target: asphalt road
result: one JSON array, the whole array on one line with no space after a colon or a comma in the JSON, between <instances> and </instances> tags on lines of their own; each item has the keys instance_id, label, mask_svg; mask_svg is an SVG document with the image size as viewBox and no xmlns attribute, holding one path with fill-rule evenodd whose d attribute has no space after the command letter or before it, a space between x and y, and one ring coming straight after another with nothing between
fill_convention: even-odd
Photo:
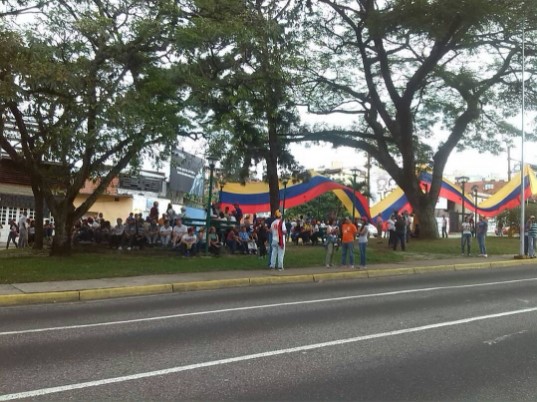
<instances>
[{"instance_id":1,"label":"asphalt road","mask_svg":"<svg viewBox=\"0 0 537 402\"><path fill-rule=\"evenodd\" d=\"M431 400L535 400L537 396L537 273L531 266L511 269L474 271L348 281L233 289L52 305L0 308L0 400L24 399L41 400L119 401L132 400Z\"/></svg>"}]
</instances>

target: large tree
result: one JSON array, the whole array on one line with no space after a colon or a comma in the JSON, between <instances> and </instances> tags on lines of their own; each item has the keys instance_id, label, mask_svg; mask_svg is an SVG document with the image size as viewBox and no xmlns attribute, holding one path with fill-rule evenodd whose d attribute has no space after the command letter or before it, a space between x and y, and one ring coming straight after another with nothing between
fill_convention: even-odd
<instances>
[{"instance_id":1,"label":"large tree","mask_svg":"<svg viewBox=\"0 0 537 402\"><path fill-rule=\"evenodd\" d=\"M294 1L288 0L202 0L194 2L192 13L197 17L191 19L197 43L188 57L192 65L188 75L193 88L193 105L199 116L204 116L198 121L204 132L208 136L211 154L220 156L225 172L240 164L240 175L243 180L249 176L249 168L263 161L266 168L265 177L269 185L271 212L279 208L279 171L283 168L294 170L298 168L287 148L286 138L295 131L299 121L292 94L295 82L291 70L298 50L294 28L297 23Z\"/></svg>"},{"instance_id":2,"label":"large tree","mask_svg":"<svg viewBox=\"0 0 537 402\"><path fill-rule=\"evenodd\" d=\"M527 36L534 34L535 19L527 14L535 12L537 1L460 0L456 1L432 0L426 1L402 0L311 0L305 18L310 44L305 71L308 81L304 102L312 113L353 116L352 125L335 127L319 126L304 130L303 140L326 141L338 146L348 146L364 150L380 164L403 190L419 219L424 237L438 237L434 210L448 156L458 147L470 146L493 151L500 149L498 141L520 134L507 120L520 111L521 61L521 31L524 23ZM420 171L432 168L432 184L425 189L419 184ZM527 83L535 81L532 69L526 73Z\"/></svg>"},{"instance_id":3,"label":"large tree","mask_svg":"<svg viewBox=\"0 0 537 402\"><path fill-rule=\"evenodd\" d=\"M130 164L139 162L144 155L151 155L172 145L186 120L180 116L182 101L178 79L170 80L168 66L171 32L181 23L180 12L173 0L144 1L132 0L104 1L100 0L60 1L42 3L39 18L21 25L19 20L3 18L0 25L0 145L31 176L34 192L43 196L55 220L55 232L51 255L69 254L73 224L81 218L118 173ZM97 179L97 190L75 209L74 201L87 179Z\"/></svg>"}]
</instances>

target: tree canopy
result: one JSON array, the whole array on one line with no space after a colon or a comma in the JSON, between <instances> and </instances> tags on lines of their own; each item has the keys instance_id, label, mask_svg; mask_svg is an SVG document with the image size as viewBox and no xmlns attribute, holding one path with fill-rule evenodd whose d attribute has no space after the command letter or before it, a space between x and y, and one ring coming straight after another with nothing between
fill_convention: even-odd
<instances>
[{"instance_id":1,"label":"tree canopy","mask_svg":"<svg viewBox=\"0 0 537 402\"><path fill-rule=\"evenodd\" d=\"M188 122L180 113L183 108L180 83L170 81L166 64L173 30L180 25L180 11L173 1L147 1L125 0L110 2L87 0L83 1L61 1L46 3L41 7L39 17L21 27L17 19L2 19L0 27L0 112L0 145L16 163L29 173L37 191L41 192L55 220L56 230L52 251L60 253L69 249L71 228L74 222L83 216L98 196L123 168L140 160L141 156L161 152L174 144L178 133ZM98 189L76 209L73 201L89 177L99 181Z\"/></svg>"},{"instance_id":2,"label":"tree canopy","mask_svg":"<svg viewBox=\"0 0 537 402\"><path fill-rule=\"evenodd\" d=\"M519 135L520 131L508 120L520 112L521 82L521 33L524 21L528 37L534 35L536 24L527 1L462 0L457 2L396 0L386 1L364 0L318 0L309 2L309 12L304 16L305 30L310 46L305 55L304 79L307 84L302 102L311 113L352 116L353 125L345 127L319 126L307 128L299 140L326 141L338 146L344 145L364 150L383 167L404 191L420 220L424 236L437 237L434 209L448 157L455 149L469 146L494 151L499 149L499 142ZM425 192L417 179L422 169L432 169L433 179L430 187ZM530 68L524 78L528 83L534 81L534 71ZM533 102L534 92L529 89L527 98Z\"/></svg>"}]
</instances>

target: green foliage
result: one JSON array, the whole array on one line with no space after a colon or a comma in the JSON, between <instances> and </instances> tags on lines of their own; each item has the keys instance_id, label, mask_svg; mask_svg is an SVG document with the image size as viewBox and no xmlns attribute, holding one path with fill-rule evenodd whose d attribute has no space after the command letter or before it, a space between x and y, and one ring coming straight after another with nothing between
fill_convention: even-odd
<instances>
[{"instance_id":1,"label":"green foliage","mask_svg":"<svg viewBox=\"0 0 537 402\"><path fill-rule=\"evenodd\" d=\"M380 164L403 190L417 213L432 216L447 159L453 150L474 147L498 154L503 145L520 134L508 119L520 112L522 25L526 29L527 63L526 81L528 109L536 107L535 63L534 36L537 31L536 0L528 2L485 0L464 0L455 2L420 0L401 0L356 2L357 7L350 6L350 2L333 0L311 1L312 12L304 16L304 35L311 46L305 54L303 102L315 113L328 115L342 113L355 118L352 126L322 125L306 128L301 139L328 142L338 146L344 145L364 150ZM421 191L417 175L424 166L432 163L433 172L432 184L427 193ZM424 227L424 236L438 236L436 229ZM534 130L528 134L528 140L536 138ZM433 134L438 145L431 146ZM434 222L434 219L420 219L424 222Z\"/></svg>"},{"instance_id":2,"label":"green foliage","mask_svg":"<svg viewBox=\"0 0 537 402\"><path fill-rule=\"evenodd\" d=\"M496 216L496 222L502 222L504 227L510 227L515 228L513 232L517 234L519 233L521 212L521 207L516 207L511 209L505 210L501 213ZM525 206L525 219L528 220L530 216L537 216L537 203L532 199L527 202Z\"/></svg>"},{"instance_id":3,"label":"green foliage","mask_svg":"<svg viewBox=\"0 0 537 402\"><path fill-rule=\"evenodd\" d=\"M33 183L41 189L56 222L59 241L68 244L71 223L82 216L114 177L129 164L136 166L144 156L165 157L174 146L178 135L188 129L188 121L181 113L185 107L180 95L184 87L176 80L171 80L168 55L172 34L179 28L177 18L179 10L173 0L151 1L131 0L109 1L86 0L79 1L43 2L37 18L23 25L19 24L16 16L2 26L0 69L0 145L18 165L28 170ZM74 209L73 201L88 178L100 178L98 189L81 205Z\"/></svg>"},{"instance_id":4,"label":"green foliage","mask_svg":"<svg viewBox=\"0 0 537 402\"><path fill-rule=\"evenodd\" d=\"M290 73L296 51L292 27L294 23L289 10L282 8L278 1L212 1L206 0L193 2L200 17L194 20L190 35L196 35L197 45L187 56L193 65L188 74L188 78L194 89L192 100L193 110L197 112L204 134L208 139L211 154L219 157L231 180L238 175L241 181L247 179L250 166L263 162L279 165L296 168L292 155L288 152L286 139L296 127L299 120L293 103L291 91L294 83Z\"/></svg>"}]
</instances>

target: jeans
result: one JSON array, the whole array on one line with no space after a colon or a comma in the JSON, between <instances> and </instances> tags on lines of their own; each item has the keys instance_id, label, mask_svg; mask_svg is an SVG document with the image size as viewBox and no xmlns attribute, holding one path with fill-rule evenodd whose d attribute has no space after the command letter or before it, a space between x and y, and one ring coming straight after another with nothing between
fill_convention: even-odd
<instances>
[{"instance_id":1,"label":"jeans","mask_svg":"<svg viewBox=\"0 0 537 402\"><path fill-rule=\"evenodd\" d=\"M401 245L401 250L404 251L405 251L405 232L394 232L393 246L393 250L395 251L397 247L397 244L400 243Z\"/></svg>"},{"instance_id":2,"label":"jeans","mask_svg":"<svg viewBox=\"0 0 537 402\"><path fill-rule=\"evenodd\" d=\"M360 266L365 267L366 263L366 253L367 243L365 242L361 242L359 243L360 261Z\"/></svg>"},{"instance_id":3,"label":"jeans","mask_svg":"<svg viewBox=\"0 0 537 402\"><path fill-rule=\"evenodd\" d=\"M536 238L532 236L528 236L528 242L527 240L528 248L528 256L530 257L534 257L535 255L535 242Z\"/></svg>"},{"instance_id":4,"label":"jeans","mask_svg":"<svg viewBox=\"0 0 537 402\"><path fill-rule=\"evenodd\" d=\"M480 253L481 255L485 255L487 254L485 244L485 234L477 234L477 239L479 247Z\"/></svg>"},{"instance_id":5,"label":"jeans","mask_svg":"<svg viewBox=\"0 0 537 402\"><path fill-rule=\"evenodd\" d=\"M284 269L283 265L285 252L285 241L284 243L284 247L280 247L278 243L279 242L272 242L271 245L271 250L272 248L270 262L271 260L270 268Z\"/></svg>"},{"instance_id":6,"label":"jeans","mask_svg":"<svg viewBox=\"0 0 537 402\"><path fill-rule=\"evenodd\" d=\"M332 243L331 241L327 243L326 248L325 265L327 266L331 266L335 247L333 241Z\"/></svg>"},{"instance_id":7,"label":"jeans","mask_svg":"<svg viewBox=\"0 0 537 402\"><path fill-rule=\"evenodd\" d=\"M465 244L467 247L467 253L469 256L470 252L471 237L471 233L463 233L461 239L461 253L464 254Z\"/></svg>"},{"instance_id":8,"label":"jeans","mask_svg":"<svg viewBox=\"0 0 537 402\"><path fill-rule=\"evenodd\" d=\"M354 242L352 241L350 242L343 242L342 245L342 252L341 265L346 265L347 255L348 252L349 256L349 265L354 265Z\"/></svg>"}]
</instances>

